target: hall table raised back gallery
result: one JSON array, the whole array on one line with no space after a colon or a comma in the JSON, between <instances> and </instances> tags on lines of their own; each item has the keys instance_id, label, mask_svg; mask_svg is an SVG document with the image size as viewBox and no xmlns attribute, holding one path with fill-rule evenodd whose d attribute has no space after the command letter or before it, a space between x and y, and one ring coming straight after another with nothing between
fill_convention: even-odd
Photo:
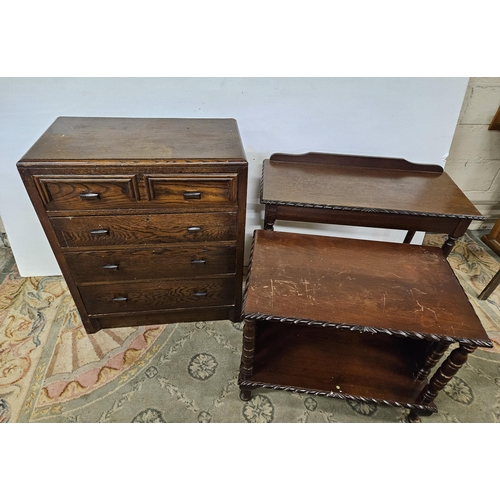
<instances>
[{"instance_id":1,"label":"hall table raised back gallery","mask_svg":"<svg viewBox=\"0 0 500 500\"><path fill-rule=\"evenodd\" d=\"M473 220L485 219L443 169L441 166L410 163L404 159L318 153L299 155L275 153L263 162L260 202L265 205L264 229L272 230L276 220L298 221L408 230L404 243L410 243L416 231L443 233L449 235L442 248L445 255L449 254L457 238L463 235Z\"/></svg>"},{"instance_id":2,"label":"hall table raised back gallery","mask_svg":"<svg viewBox=\"0 0 500 500\"><path fill-rule=\"evenodd\" d=\"M409 421L418 421L421 415L437 411L434 401L438 393L465 362L468 354L477 348L493 346L441 250L433 247L261 230L255 231L243 305L244 326L243 347L239 380L241 400L249 400L253 389L267 388L390 405L410 409ZM451 346L451 352L428 382L427 377Z\"/></svg>"}]
</instances>

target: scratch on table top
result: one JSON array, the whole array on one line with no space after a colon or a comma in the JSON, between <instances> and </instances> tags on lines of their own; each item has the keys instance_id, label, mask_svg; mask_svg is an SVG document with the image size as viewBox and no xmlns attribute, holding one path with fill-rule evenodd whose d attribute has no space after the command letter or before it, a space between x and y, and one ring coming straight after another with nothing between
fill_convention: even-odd
<instances>
[{"instance_id":1,"label":"scratch on table top","mask_svg":"<svg viewBox=\"0 0 500 500\"><path fill-rule=\"evenodd\" d=\"M301 283L304 285L305 289L305 293L306 297L310 302L314 302L314 296L311 295L311 291L308 287L309 284L310 286L310 282L306 279L302 278L304 279L301 279Z\"/></svg>"},{"instance_id":2,"label":"scratch on table top","mask_svg":"<svg viewBox=\"0 0 500 500\"><path fill-rule=\"evenodd\" d=\"M261 289L261 293L265 290L265 297L270 300L272 308L274 304L276 297L300 297L307 301L311 305L317 304L318 291L325 286L320 283L320 279L311 280L307 278L301 278L299 283L293 280L288 280L269 278L268 285L262 285Z\"/></svg>"},{"instance_id":3,"label":"scratch on table top","mask_svg":"<svg viewBox=\"0 0 500 500\"><path fill-rule=\"evenodd\" d=\"M391 275L399 279L404 279L401 276L393 272L391 272L381 275L381 277L387 277Z\"/></svg>"},{"instance_id":4,"label":"scratch on table top","mask_svg":"<svg viewBox=\"0 0 500 500\"><path fill-rule=\"evenodd\" d=\"M424 310L428 310L429 311L433 314L436 321L437 322L438 322L438 318L435 310L432 309L426 306L423 306L417 299L416 302L417 304L420 308L420 310L416 310L414 311L415 313L424 312Z\"/></svg>"},{"instance_id":5,"label":"scratch on table top","mask_svg":"<svg viewBox=\"0 0 500 500\"><path fill-rule=\"evenodd\" d=\"M304 283L307 298L311 305L318 304L316 297L321 296L320 290L325 288L321 281L321 280L327 276L323 276L311 282L307 280L303 280L303 285Z\"/></svg>"},{"instance_id":6,"label":"scratch on table top","mask_svg":"<svg viewBox=\"0 0 500 500\"><path fill-rule=\"evenodd\" d=\"M294 281L290 280L274 280L274 283L279 286L280 296L286 296L295 295L299 297L304 296L304 295L299 288L298 284Z\"/></svg>"},{"instance_id":7,"label":"scratch on table top","mask_svg":"<svg viewBox=\"0 0 500 500\"><path fill-rule=\"evenodd\" d=\"M415 297L414 292L416 292L422 295L427 295L427 293L420 290L416 288L413 288L409 290L409 291L413 299L414 300L420 305L417 298Z\"/></svg>"}]
</instances>

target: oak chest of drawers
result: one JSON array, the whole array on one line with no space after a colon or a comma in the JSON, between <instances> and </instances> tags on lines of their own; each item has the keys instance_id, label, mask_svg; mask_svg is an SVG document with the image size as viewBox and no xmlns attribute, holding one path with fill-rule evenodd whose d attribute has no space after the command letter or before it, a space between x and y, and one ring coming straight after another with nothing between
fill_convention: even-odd
<instances>
[{"instance_id":1,"label":"oak chest of drawers","mask_svg":"<svg viewBox=\"0 0 500 500\"><path fill-rule=\"evenodd\" d=\"M179 119L59 117L17 164L21 176L71 292L87 333L93 333L103 328L221 319L240 320L241 310L247 179L247 164L236 121L232 119Z\"/></svg>"}]
</instances>

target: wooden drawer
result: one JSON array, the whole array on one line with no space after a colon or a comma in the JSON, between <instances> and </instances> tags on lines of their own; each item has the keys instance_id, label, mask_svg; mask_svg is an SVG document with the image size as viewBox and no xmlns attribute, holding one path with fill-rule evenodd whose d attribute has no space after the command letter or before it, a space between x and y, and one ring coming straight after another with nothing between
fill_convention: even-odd
<instances>
[{"instance_id":1,"label":"wooden drawer","mask_svg":"<svg viewBox=\"0 0 500 500\"><path fill-rule=\"evenodd\" d=\"M81 285L79 289L86 308L89 314L120 313L139 311L147 311L216 306L228 306L234 304L235 288L235 281L233 277L215 279L201 279L166 281L156 281L145 283L115 283L96 285Z\"/></svg>"},{"instance_id":2,"label":"wooden drawer","mask_svg":"<svg viewBox=\"0 0 500 500\"><path fill-rule=\"evenodd\" d=\"M237 198L237 174L229 174L225 176L152 176L144 175L148 194L148 199L155 204L159 203L163 205L175 205L195 208L210 205L235 205Z\"/></svg>"},{"instance_id":3,"label":"wooden drawer","mask_svg":"<svg viewBox=\"0 0 500 500\"><path fill-rule=\"evenodd\" d=\"M63 217L49 218L62 248L77 247L97 247L115 245L162 245L176 243L212 241L231 241L237 238L236 219L236 213L226 213L197 213L138 215Z\"/></svg>"},{"instance_id":4,"label":"wooden drawer","mask_svg":"<svg viewBox=\"0 0 500 500\"><path fill-rule=\"evenodd\" d=\"M136 208L140 197L136 175L92 177L84 176L59 176L49 177L34 176L37 186L47 211L60 210L96 210L124 208Z\"/></svg>"},{"instance_id":5,"label":"wooden drawer","mask_svg":"<svg viewBox=\"0 0 500 500\"><path fill-rule=\"evenodd\" d=\"M219 246L211 246L200 244L187 246L135 248L128 250L107 250L66 252L65 257L73 277L78 284L96 282L114 282L141 279L188 278L222 274L235 274L235 267L236 249L235 245Z\"/></svg>"}]
</instances>

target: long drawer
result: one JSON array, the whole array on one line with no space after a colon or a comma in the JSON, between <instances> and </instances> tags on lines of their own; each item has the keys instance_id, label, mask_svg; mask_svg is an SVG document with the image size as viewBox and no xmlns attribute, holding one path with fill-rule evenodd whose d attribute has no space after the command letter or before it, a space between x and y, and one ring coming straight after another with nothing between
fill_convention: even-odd
<instances>
[{"instance_id":1,"label":"long drawer","mask_svg":"<svg viewBox=\"0 0 500 500\"><path fill-rule=\"evenodd\" d=\"M235 277L222 278L181 280L169 281L157 281L145 283L115 283L95 285L80 285L79 290L89 314L114 313L196 307L227 306L234 304L235 288Z\"/></svg>"},{"instance_id":2,"label":"long drawer","mask_svg":"<svg viewBox=\"0 0 500 500\"><path fill-rule=\"evenodd\" d=\"M185 246L153 247L111 250L74 251L65 253L67 263L75 280L78 284L95 282L114 282L132 280L175 278L192 278L211 275L228 274L235 274L236 246L232 245L217 246L198 243Z\"/></svg>"},{"instance_id":3,"label":"long drawer","mask_svg":"<svg viewBox=\"0 0 500 500\"><path fill-rule=\"evenodd\" d=\"M180 243L210 241L229 241L236 240L237 235L236 222L236 213L223 213L192 213L170 214L101 216L61 217L51 217L50 221L62 248L79 247L98 247L114 245L165 245L175 243Z\"/></svg>"}]
</instances>

